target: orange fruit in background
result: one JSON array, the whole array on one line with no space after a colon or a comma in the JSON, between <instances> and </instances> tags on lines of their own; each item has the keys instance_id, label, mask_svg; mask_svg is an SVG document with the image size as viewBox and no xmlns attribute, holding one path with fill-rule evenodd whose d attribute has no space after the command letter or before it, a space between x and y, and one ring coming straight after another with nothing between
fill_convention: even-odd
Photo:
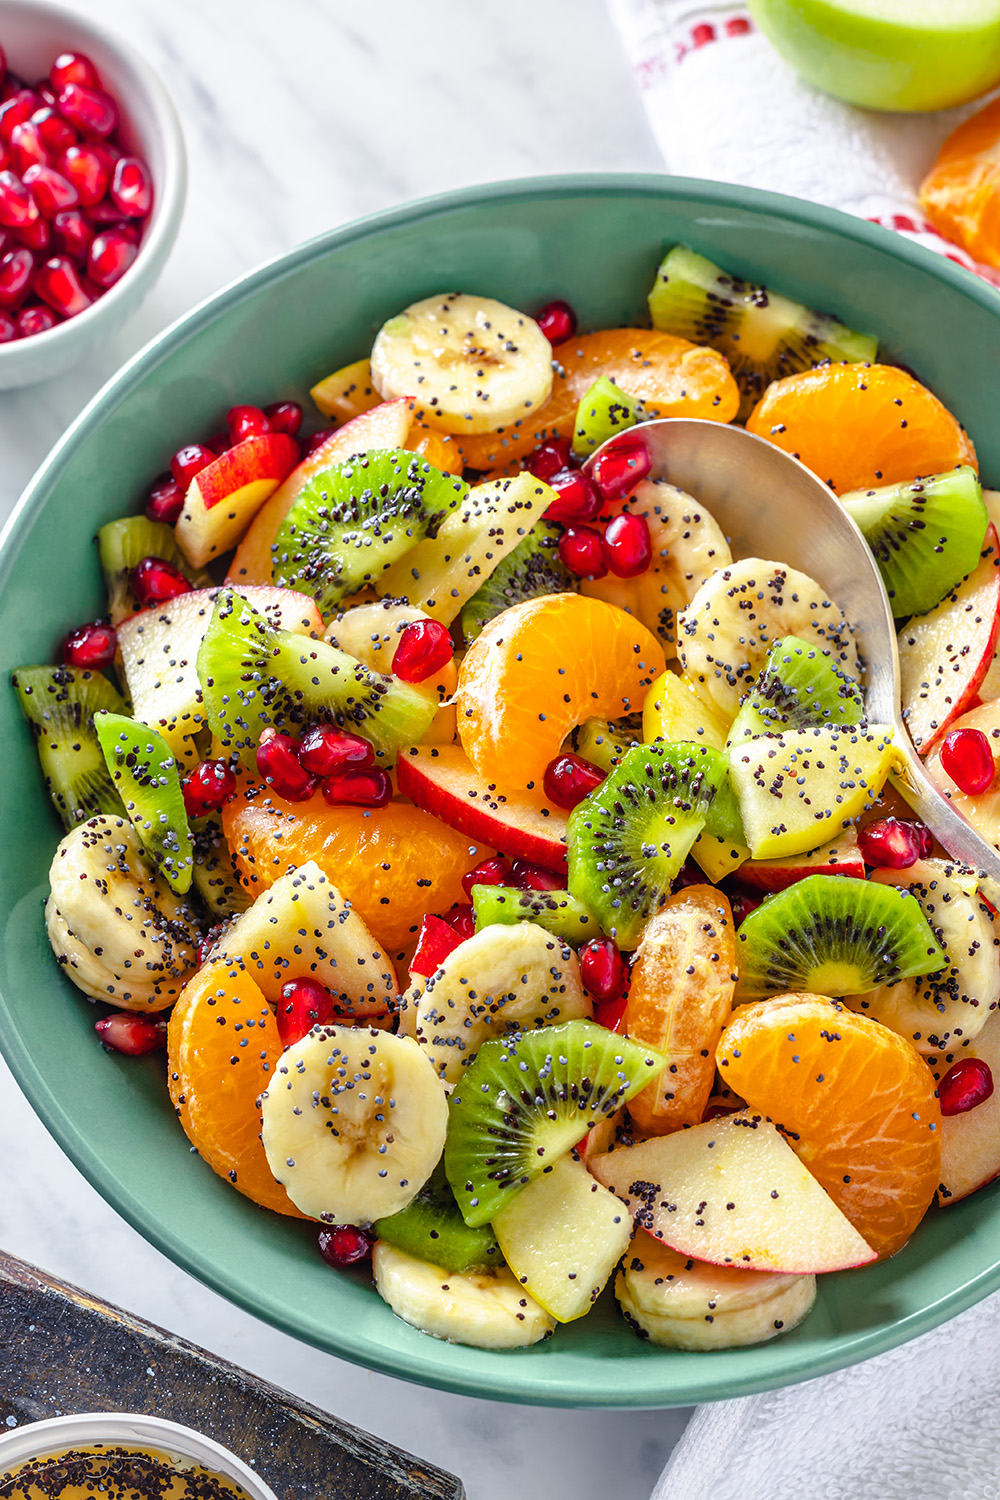
<instances>
[{"instance_id":1,"label":"orange fruit in background","mask_svg":"<svg viewBox=\"0 0 1000 1500\"><path fill-rule=\"evenodd\" d=\"M907 1040L872 1019L849 1012L838 1003L816 995L794 994L738 1008L716 1051L722 1079L753 1108L767 1114L784 1133L794 1151L860 1233L881 1257L893 1254L905 1244L933 1200L940 1179L941 1119L933 1074Z\"/></svg>"},{"instance_id":2,"label":"orange fruit in background","mask_svg":"<svg viewBox=\"0 0 1000 1500\"><path fill-rule=\"evenodd\" d=\"M204 966L184 987L168 1023L168 1081L170 1096L183 1129L203 1160L218 1174L258 1205L293 1217L304 1218L271 1173L260 1139L261 1117L256 1098L267 1088L283 1049L274 1015L258 987L244 970L228 963L218 962Z\"/></svg>"},{"instance_id":3,"label":"orange fruit in background","mask_svg":"<svg viewBox=\"0 0 1000 1500\"><path fill-rule=\"evenodd\" d=\"M838 493L908 481L917 477L940 473L962 463L978 467L973 443L947 408L912 376L898 367L876 364L830 364L773 381L747 420L747 430L768 440L799 459Z\"/></svg>"},{"instance_id":4,"label":"orange fruit in background","mask_svg":"<svg viewBox=\"0 0 1000 1500\"><path fill-rule=\"evenodd\" d=\"M474 768L486 781L542 797L543 774L572 728L593 715L611 720L641 708L647 689L666 667L663 646L642 623L611 604L572 593L547 596L519 603L495 618L472 644L460 667L457 700L459 738Z\"/></svg>"},{"instance_id":5,"label":"orange fruit in background","mask_svg":"<svg viewBox=\"0 0 1000 1500\"><path fill-rule=\"evenodd\" d=\"M959 126L944 142L935 162L919 189L919 203L928 220L941 235L962 247L983 264L1000 267L1000 98L997 98Z\"/></svg>"}]
</instances>

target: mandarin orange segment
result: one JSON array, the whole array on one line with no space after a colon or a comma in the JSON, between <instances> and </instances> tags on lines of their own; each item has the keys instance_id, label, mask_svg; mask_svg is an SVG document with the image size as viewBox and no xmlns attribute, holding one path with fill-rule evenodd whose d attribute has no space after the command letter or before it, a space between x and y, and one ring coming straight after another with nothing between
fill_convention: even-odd
<instances>
[{"instance_id":1,"label":"mandarin orange segment","mask_svg":"<svg viewBox=\"0 0 1000 1500\"><path fill-rule=\"evenodd\" d=\"M739 1008L716 1049L721 1076L754 1109L767 1114L785 1134L795 1152L880 1257L891 1255L905 1244L933 1200L940 1177L941 1116L931 1071L907 1040L875 1021L846 1011L839 1003L811 994L793 994Z\"/></svg>"},{"instance_id":2,"label":"mandarin orange segment","mask_svg":"<svg viewBox=\"0 0 1000 1500\"><path fill-rule=\"evenodd\" d=\"M771 384L747 420L747 430L766 439L799 459L840 495L856 489L887 485L941 472L963 463L978 467L973 444L956 419L931 392L900 367L875 364L831 364L789 376Z\"/></svg>"},{"instance_id":3,"label":"mandarin orange segment","mask_svg":"<svg viewBox=\"0 0 1000 1500\"><path fill-rule=\"evenodd\" d=\"M944 142L935 162L919 189L919 202L930 223L946 238L963 247L979 262L1000 268L1000 98L997 98L960 125Z\"/></svg>"},{"instance_id":4,"label":"mandarin orange segment","mask_svg":"<svg viewBox=\"0 0 1000 1500\"><path fill-rule=\"evenodd\" d=\"M260 990L244 970L227 962L206 964L185 987L172 1012L168 1027L168 1080L170 1095L183 1129L203 1160L220 1176L257 1204L286 1215L304 1218L271 1173L260 1139L261 1119L257 1099L272 1080L273 1070L283 1051L275 1017Z\"/></svg>"},{"instance_id":5,"label":"mandarin orange segment","mask_svg":"<svg viewBox=\"0 0 1000 1500\"><path fill-rule=\"evenodd\" d=\"M556 594L526 601L499 614L473 643L460 667L457 698L459 738L473 766L488 782L541 797L544 772L570 730L589 717L617 718L640 709L649 686L666 667L662 645L643 624L611 604L574 594Z\"/></svg>"}]
</instances>

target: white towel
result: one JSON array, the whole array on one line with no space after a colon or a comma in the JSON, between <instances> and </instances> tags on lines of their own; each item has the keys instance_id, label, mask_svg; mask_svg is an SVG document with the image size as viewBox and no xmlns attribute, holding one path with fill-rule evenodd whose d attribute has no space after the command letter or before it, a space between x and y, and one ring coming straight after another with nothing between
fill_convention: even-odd
<instances>
[{"instance_id":1,"label":"white towel","mask_svg":"<svg viewBox=\"0 0 1000 1500\"><path fill-rule=\"evenodd\" d=\"M698 1408L657 1486L652 1500L1000 1500L1000 1433L995 1416L1000 1389L1000 1300L999 1293L934 1332L849 1370L774 1392ZM951 258L1000 286L1000 276L941 239L921 216L915 192L943 140L972 107L928 115L890 115L858 110L819 93L797 77L755 29L746 7L723 2L695 4L690 0L609 0L668 170L679 174L744 184L817 201L881 223Z\"/></svg>"}]
</instances>

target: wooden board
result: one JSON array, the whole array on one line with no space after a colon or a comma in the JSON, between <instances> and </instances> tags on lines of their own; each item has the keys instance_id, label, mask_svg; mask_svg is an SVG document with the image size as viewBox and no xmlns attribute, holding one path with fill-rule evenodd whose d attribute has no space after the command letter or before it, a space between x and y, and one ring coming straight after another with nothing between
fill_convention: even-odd
<instances>
[{"instance_id":1,"label":"wooden board","mask_svg":"<svg viewBox=\"0 0 1000 1500\"><path fill-rule=\"evenodd\" d=\"M206 1351L63 1282L45 1272L0 1252L0 1430L43 1418L91 1410L143 1413L173 1419L213 1437L255 1468L281 1500L462 1500L466 1493L460 1480L380 1440L336 1419Z\"/></svg>"}]
</instances>

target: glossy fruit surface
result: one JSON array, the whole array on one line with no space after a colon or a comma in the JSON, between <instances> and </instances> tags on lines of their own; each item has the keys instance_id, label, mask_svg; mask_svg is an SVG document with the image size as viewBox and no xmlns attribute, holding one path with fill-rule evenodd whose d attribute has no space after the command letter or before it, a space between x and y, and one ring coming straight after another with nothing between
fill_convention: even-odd
<instances>
[{"instance_id":1,"label":"glossy fruit surface","mask_svg":"<svg viewBox=\"0 0 1000 1500\"><path fill-rule=\"evenodd\" d=\"M503 855L495 855L481 862L463 875L461 880L462 888L466 895L471 898L473 887L477 885L503 886L511 884L513 879L511 865Z\"/></svg>"},{"instance_id":2,"label":"glossy fruit surface","mask_svg":"<svg viewBox=\"0 0 1000 1500\"><path fill-rule=\"evenodd\" d=\"M951 1116L966 1112L982 1103L994 1093L994 1082L989 1063L977 1058L960 1059L951 1066L938 1085L938 1094L942 1116Z\"/></svg>"},{"instance_id":3,"label":"glossy fruit surface","mask_svg":"<svg viewBox=\"0 0 1000 1500\"><path fill-rule=\"evenodd\" d=\"M113 1013L97 1022L94 1027L104 1047L128 1056L141 1056L166 1046L166 1026L162 1019L127 1011Z\"/></svg>"},{"instance_id":4,"label":"glossy fruit surface","mask_svg":"<svg viewBox=\"0 0 1000 1500\"><path fill-rule=\"evenodd\" d=\"M102 670L114 663L117 647L117 639L114 627L99 622L79 626L67 636L62 649L62 660L72 666L94 670Z\"/></svg>"},{"instance_id":5,"label":"glossy fruit surface","mask_svg":"<svg viewBox=\"0 0 1000 1500\"><path fill-rule=\"evenodd\" d=\"M911 821L890 817L869 823L858 835L858 844L865 863L873 867L905 869L913 865L924 854L924 842L918 825Z\"/></svg>"},{"instance_id":6,"label":"glossy fruit surface","mask_svg":"<svg viewBox=\"0 0 1000 1500\"><path fill-rule=\"evenodd\" d=\"M605 779L606 772L578 755L567 753L554 759L546 768L543 781L544 792L548 800L558 806L570 810L576 806Z\"/></svg>"},{"instance_id":7,"label":"glossy fruit surface","mask_svg":"<svg viewBox=\"0 0 1000 1500\"><path fill-rule=\"evenodd\" d=\"M575 333L577 325L577 317L570 305L561 299L546 304L536 315L538 325L545 337L554 345L562 344Z\"/></svg>"},{"instance_id":8,"label":"glossy fruit surface","mask_svg":"<svg viewBox=\"0 0 1000 1500\"><path fill-rule=\"evenodd\" d=\"M325 1262L335 1269L345 1269L370 1257L373 1244L372 1238L357 1226L335 1226L330 1228L321 1229L318 1236L318 1247Z\"/></svg>"},{"instance_id":9,"label":"glossy fruit surface","mask_svg":"<svg viewBox=\"0 0 1000 1500\"><path fill-rule=\"evenodd\" d=\"M301 736L298 754L299 763L305 770L318 777L324 777L346 769L366 768L374 764L374 751L370 742L361 737L329 725L315 724L306 729Z\"/></svg>"},{"instance_id":10,"label":"glossy fruit surface","mask_svg":"<svg viewBox=\"0 0 1000 1500\"><path fill-rule=\"evenodd\" d=\"M944 142L932 167L920 186L919 203L931 224L947 239L962 246L980 263L1000 267L1000 99L995 99L959 126Z\"/></svg>"},{"instance_id":11,"label":"glossy fruit surface","mask_svg":"<svg viewBox=\"0 0 1000 1500\"><path fill-rule=\"evenodd\" d=\"M324 986L308 975L288 980L282 987L275 1014L279 1035L285 1047L293 1045L308 1033L315 1025L331 1023L335 1018L336 1013L333 994Z\"/></svg>"},{"instance_id":12,"label":"glossy fruit surface","mask_svg":"<svg viewBox=\"0 0 1000 1500\"><path fill-rule=\"evenodd\" d=\"M940 761L943 768L959 790L967 795L974 796L987 791L994 781L995 766L992 748L988 736L979 728L958 728L945 735L940 752Z\"/></svg>"},{"instance_id":13,"label":"glossy fruit surface","mask_svg":"<svg viewBox=\"0 0 1000 1500\"><path fill-rule=\"evenodd\" d=\"M448 628L437 620L429 619L410 622L401 632L392 659L392 672L406 682L421 684L451 662L454 649Z\"/></svg>"},{"instance_id":14,"label":"glossy fruit surface","mask_svg":"<svg viewBox=\"0 0 1000 1500\"><path fill-rule=\"evenodd\" d=\"M371 809L380 809L386 806L392 795L392 784L387 772L380 768L365 769L345 769L325 777L321 784L322 797L332 807L354 806Z\"/></svg>"},{"instance_id":15,"label":"glossy fruit surface","mask_svg":"<svg viewBox=\"0 0 1000 1500\"><path fill-rule=\"evenodd\" d=\"M198 818L219 810L236 790L236 777L228 763L221 759L207 759L199 763L182 781L182 791L185 808L189 817Z\"/></svg>"},{"instance_id":16,"label":"glossy fruit surface","mask_svg":"<svg viewBox=\"0 0 1000 1500\"><path fill-rule=\"evenodd\" d=\"M628 970L623 956L610 938L591 939L579 951L579 960L583 984L596 1003L602 1005L617 1004L625 999L628 989Z\"/></svg>"},{"instance_id":17,"label":"glossy fruit surface","mask_svg":"<svg viewBox=\"0 0 1000 1500\"><path fill-rule=\"evenodd\" d=\"M144 609L162 603L191 591L191 583L175 565L160 557L150 556L141 560L133 571L131 585L138 601Z\"/></svg>"},{"instance_id":18,"label":"glossy fruit surface","mask_svg":"<svg viewBox=\"0 0 1000 1500\"><path fill-rule=\"evenodd\" d=\"M294 736L270 727L264 730L256 751L256 766L265 782L278 795L286 801L297 802L308 800L317 789L318 778L308 772L299 759L300 741Z\"/></svg>"}]
</instances>

